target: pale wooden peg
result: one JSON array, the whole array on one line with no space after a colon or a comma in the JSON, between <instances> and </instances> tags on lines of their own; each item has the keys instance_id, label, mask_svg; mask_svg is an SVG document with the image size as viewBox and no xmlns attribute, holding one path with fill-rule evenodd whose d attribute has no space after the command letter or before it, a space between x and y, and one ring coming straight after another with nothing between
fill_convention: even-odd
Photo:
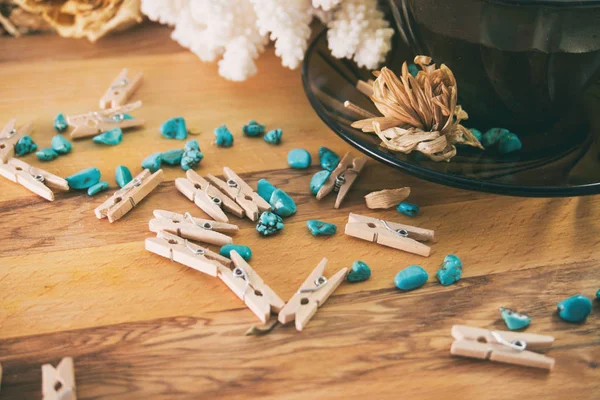
<instances>
[{"instance_id":1,"label":"pale wooden peg","mask_svg":"<svg viewBox=\"0 0 600 400\"><path fill-rule=\"evenodd\" d=\"M340 270L329 279L325 278L323 274L328 259L324 258L308 277L304 282L299 289L287 303L280 312L278 316L279 323L285 324L295 320L296 330L301 331L306 326L319 307L323 305L331 294L333 293L345 278L347 273L347 267Z\"/></svg>"},{"instance_id":2,"label":"pale wooden peg","mask_svg":"<svg viewBox=\"0 0 600 400\"><path fill-rule=\"evenodd\" d=\"M131 80L128 76L128 71L125 67L113 81L100 100L100 109L115 108L123 105L127 100L138 88L141 84L143 79L143 74L141 73L137 75Z\"/></svg>"},{"instance_id":3,"label":"pale wooden peg","mask_svg":"<svg viewBox=\"0 0 600 400\"><path fill-rule=\"evenodd\" d=\"M74 369L73 359L70 357L65 357L60 362L55 369L51 364L42 364L42 390L43 400L76 400L76 391Z\"/></svg>"},{"instance_id":4,"label":"pale wooden peg","mask_svg":"<svg viewBox=\"0 0 600 400\"><path fill-rule=\"evenodd\" d=\"M69 190L68 182L64 179L41 169L32 166L25 162L12 157L6 164L0 164L0 174L6 178L25 187L25 188L49 201L53 201L55 197L52 189L67 191Z\"/></svg>"},{"instance_id":5,"label":"pale wooden peg","mask_svg":"<svg viewBox=\"0 0 600 400\"><path fill-rule=\"evenodd\" d=\"M358 80L356 84L356 88L361 92L370 98L373 94L373 83L370 83L362 80Z\"/></svg>"},{"instance_id":6,"label":"pale wooden peg","mask_svg":"<svg viewBox=\"0 0 600 400\"><path fill-rule=\"evenodd\" d=\"M271 206L268 201L265 200L261 197L249 185L232 170L227 167L223 168L225 178L226 177L229 182L235 182L240 185L241 191L245 196L249 196L252 200L258 207L259 211L262 212L271 210Z\"/></svg>"},{"instance_id":7,"label":"pale wooden peg","mask_svg":"<svg viewBox=\"0 0 600 400\"><path fill-rule=\"evenodd\" d=\"M100 111L90 112L84 114L72 116L67 116L67 121L68 125L74 128L71 134L71 138L76 139L87 138L118 127L124 129L139 126L144 124L144 120L136 118L132 119L125 117L127 113L142 106L141 100L133 103L128 104L114 108Z\"/></svg>"},{"instance_id":8,"label":"pale wooden peg","mask_svg":"<svg viewBox=\"0 0 600 400\"><path fill-rule=\"evenodd\" d=\"M190 213L180 214L174 212L162 210L154 210L153 214L155 218L149 221L149 230L156 233L163 231L171 233L181 237L221 246L232 243L232 238L222 232L233 233L238 232L239 228L235 225L221 222L217 222L193 217Z\"/></svg>"},{"instance_id":9,"label":"pale wooden peg","mask_svg":"<svg viewBox=\"0 0 600 400\"><path fill-rule=\"evenodd\" d=\"M346 153L338 165L332 172L318 192L316 198L320 200L333 191L337 191L338 193L334 206L336 209L339 208L342 202L348 193L366 163L367 159L365 157L353 158L350 153Z\"/></svg>"},{"instance_id":10,"label":"pale wooden peg","mask_svg":"<svg viewBox=\"0 0 600 400\"><path fill-rule=\"evenodd\" d=\"M109 222L112 223L122 217L137 205L161 183L163 179L163 173L162 169L157 171L152 175L147 168L126 185L115 193L108 199L95 209L95 214L98 219L108 218Z\"/></svg>"},{"instance_id":11,"label":"pale wooden peg","mask_svg":"<svg viewBox=\"0 0 600 400\"><path fill-rule=\"evenodd\" d=\"M15 127L16 119L11 119L0 131L0 164L5 163L14 156L14 148L17 142L24 136L30 134L33 129L33 125L29 123L18 128Z\"/></svg>"}]
</instances>

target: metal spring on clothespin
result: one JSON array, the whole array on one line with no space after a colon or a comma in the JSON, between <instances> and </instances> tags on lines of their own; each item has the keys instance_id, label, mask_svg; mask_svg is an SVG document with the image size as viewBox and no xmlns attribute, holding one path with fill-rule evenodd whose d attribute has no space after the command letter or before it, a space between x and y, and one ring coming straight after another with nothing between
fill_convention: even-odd
<instances>
[{"instance_id":1,"label":"metal spring on clothespin","mask_svg":"<svg viewBox=\"0 0 600 400\"><path fill-rule=\"evenodd\" d=\"M228 179L230 180L227 180L227 185L232 188L236 188L238 189L236 194L235 197L236 199L239 195L241 190L241 185L237 184L239 183L232 179Z\"/></svg>"},{"instance_id":2,"label":"metal spring on clothespin","mask_svg":"<svg viewBox=\"0 0 600 400\"><path fill-rule=\"evenodd\" d=\"M35 168L31 166L29 167L28 173L36 180L43 183L44 181L45 183L45 179L43 175L38 173L39 174L36 174L32 171L36 169Z\"/></svg>"},{"instance_id":3,"label":"metal spring on clothespin","mask_svg":"<svg viewBox=\"0 0 600 400\"><path fill-rule=\"evenodd\" d=\"M238 266L234 268L233 273L234 277L243 279L245 281L245 285L244 292L242 298L244 301L246 292L250 284L246 271L242 268Z\"/></svg>"},{"instance_id":4,"label":"metal spring on clothespin","mask_svg":"<svg viewBox=\"0 0 600 400\"><path fill-rule=\"evenodd\" d=\"M527 344L525 341L517 340L510 342L505 340L499 333L494 331L490 331L490 333L498 343L505 346L518 351L522 351L526 350Z\"/></svg>"},{"instance_id":5,"label":"metal spring on clothespin","mask_svg":"<svg viewBox=\"0 0 600 400\"><path fill-rule=\"evenodd\" d=\"M196 255L205 255L205 250L201 248L192 248L190 245L189 241L186 239L184 239L185 246L193 253Z\"/></svg>"},{"instance_id":6,"label":"metal spring on clothespin","mask_svg":"<svg viewBox=\"0 0 600 400\"><path fill-rule=\"evenodd\" d=\"M212 224L209 222L208 221L203 224L198 224L193 217L189 212L184 213L184 217L185 219L189 219L191 223L203 229L210 230L214 229L213 228Z\"/></svg>"},{"instance_id":7,"label":"metal spring on clothespin","mask_svg":"<svg viewBox=\"0 0 600 400\"><path fill-rule=\"evenodd\" d=\"M208 197L210 197L213 203L220 207L224 206L223 205L222 199L217 196L212 197L212 196L209 195L208 191L211 185L210 181L206 186L204 190L204 191Z\"/></svg>"},{"instance_id":8,"label":"metal spring on clothespin","mask_svg":"<svg viewBox=\"0 0 600 400\"><path fill-rule=\"evenodd\" d=\"M389 224L384 220L380 220L380 221L384 226L389 231L399 235L399 236L403 237L407 237L409 236L409 232L405 229L401 229L395 230L389 226Z\"/></svg>"},{"instance_id":9,"label":"metal spring on clothespin","mask_svg":"<svg viewBox=\"0 0 600 400\"><path fill-rule=\"evenodd\" d=\"M111 89L115 89L123 87L128 85L129 83L129 81L127 77L123 78L113 85L111 85Z\"/></svg>"},{"instance_id":10,"label":"metal spring on clothespin","mask_svg":"<svg viewBox=\"0 0 600 400\"><path fill-rule=\"evenodd\" d=\"M109 117L107 117L97 111L92 114L96 117L104 122L111 123L118 123L124 120L124 114L122 113L118 113L113 115Z\"/></svg>"},{"instance_id":11,"label":"metal spring on clothespin","mask_svg":"<svg viewBox=\"0 0 600 400\"><path fill-rule=\"evenodd\" d=\"M313 288L304 289L300 289L299 292L300 293L314 292L320 289L327 284L328 281L326 277L322 276L320 276L314 281L315 287Z\"/></svg>"},{"instance_id":12,"label":"metal spring on clothespin","mask_svg":"<svg viewBox=\"0 0 600 400\"><path fill-rule=\"evenodd\" d=\"M10 138L16 134L17 132L18 131L14 128L12 128L8 133L7 135L1 138L0 139L1 140L6 140Z\"/></svg>"}]
</instances>

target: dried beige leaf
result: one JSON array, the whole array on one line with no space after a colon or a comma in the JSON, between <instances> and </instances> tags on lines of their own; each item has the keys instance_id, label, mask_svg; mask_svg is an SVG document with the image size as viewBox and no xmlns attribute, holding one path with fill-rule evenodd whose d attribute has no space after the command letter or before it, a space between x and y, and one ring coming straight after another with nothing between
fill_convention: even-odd
<instances>
[{"instance_id":1,"label":"dried beige leaf","mask_svg":"<svg viewBox=\"0 0 600 400\"><path fill-rule=\"evenodd\" d=\"M375 192L371 192L365 196L366 206L371 209L388 209L394 207L409 197L410 193L410 187L402 187L404 188L392 189L387 189Z\"/></svg>"}]
</instances>

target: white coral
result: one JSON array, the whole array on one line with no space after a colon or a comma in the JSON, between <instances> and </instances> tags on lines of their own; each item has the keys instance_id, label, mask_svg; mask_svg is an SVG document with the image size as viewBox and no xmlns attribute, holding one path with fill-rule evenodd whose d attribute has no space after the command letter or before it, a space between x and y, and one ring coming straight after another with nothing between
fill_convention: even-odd
<instances>
[{"instance_id":1,"label":"white coral","mask_svg":"<svg viewBox=\"0 0 600 400\"><path fill-rule=\"evenodd\" d=\"M169 25L175 25L179 16L180 11L188 7L188 0L142 0L141 6L141 10L150 20Z\"/></svg>"},{"instance_id":2,"label":"white coral","mask_svg":"<svg viewBox=\"0 0 600 400\"><path fill-rule=\"evenodd\" d=\"M313 7L318 8L320 8L326 11L330 10L336 7L342 0L312 0Z\"/></svg>"}]
</instances>

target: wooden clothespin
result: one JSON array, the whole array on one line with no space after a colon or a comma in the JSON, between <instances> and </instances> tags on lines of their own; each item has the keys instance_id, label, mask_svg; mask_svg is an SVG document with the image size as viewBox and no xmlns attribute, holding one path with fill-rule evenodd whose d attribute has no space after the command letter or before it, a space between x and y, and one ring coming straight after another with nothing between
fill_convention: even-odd
<instances>
[{"instance_id":1,"label":"wooden clothespin","mask_svg":"<svg viewBox=\"0 0 600 400\"><path fill-rule=\"evenodd\" d=\"M193 217L188 211L184 215L169 211L159 210L154 210L153 214L155 218L149 221L149 230L156 233L163 231L171 233L184 238L221 246L232 243L232 238L224 233L236 233L239 229L237 225L220 222L211 221Z\"/></svg>"},{"instance_id":2,"label":"wooden clothespin","mask_svg":"<svg viewBox=\"0 0 600 400\"><path fill-rule=\"evenodd\" d=\"M95 214L98 219L108 218L109 222L112 223L125 215L138 204L162 182L163 178L163 173L162 169L157 171L152 175L147 168L126 185L115 193L107 200L95 209Z\"/></svg>"},{"instance_id":3,"label":"wooden clothespin","mask_svg":"<svg viewBox=\"0 0 600 400\"><path fill-rule=\"evenodd\" d=\"M76 139L84 138L94 136L98 134L118 127L122 129L139 126L144 124L144 120L131 118L127 113L142 106L141 100L136 102L101 111L95 111L73 116L67 116L67 124L75 129L71 133L71 138Z\"/></svg>"},{"instance_id":4,"label":"wooden clothespin","mask_svg":"<svg viewBox=\"0 0 600 400\"><path fill-rule=\"evenodd\" d=\"M223 170L227 180L226 182L212 175L207 175L207 178L210 182L236 202L244 211L246 216L252 221L257 221L260 212L272 210L270 204L259 196L255 191L234 172L229 167L224 167Z\"/></svg>"},{"instance_id":5,"label":"wooden clothespin","mask_svg":"<svg viewBox=\"0 0 600 400\"><path fill-rule=\"evenodd\" d=\"M247 306L264 324L269 319L271 312L278 312L284 307L285 303L270 287L266 285L262 279L242 257L234 250L229 253L235 267L233 271L227 268L219 268L218 276Z\"/></svg>"},{"instance_id":6,"label":"wooden clothespin","mask_svg":"<svg viewBox=\"0 0 600 400\"><path fill-rule=\"evenodd\" d=\"M207 214L216 221L223 222L228 222L228 218L223 211L223 209L239 217L244 217L244 210L236 203L224 194L202 177L192 170L186 171L186 178L176 178L175 183L178 190Z\"/></svg>"},{"instance_id":7,"label":"wooden clothespin","mask_svg":"<svg viewBox=\"0 0 600 400\"><path fill-rule=\"evenodd\" d=\"M318 192L316 197L319 201L333 191L338 193L334 206L335 209L339 208L342 202L348 193L367 161L366 157L354 158L353 159L350 153L346 153L338 165L332 172Z\"/></svg>"},{"instance_id":8,"label":"wooden clothespin","mask_svg":"<svg viewBox=\"0 0 600 400\"><path fill-rule=\"evenodd\" d=\"M231 263L230 260L203 247L192 243L185 239L167 232L161 231L153 238L146 238L145 245L146 250L211 276L216 277L220 268L228 267Z\"/></svg>"},{"instance_id":9,"label":"wooden clothespin","mask_svg":"<svg viewBox=\"0 0 600 400\"><path fill-rule=\"evenodd\" d=\"M323 305L328 298L336 289L346 277L347 272L347 268L343 268L327 280L323 274L327 261L324 257L319 264L307 278L298 290L279 313L278 319L283 325L295 319L296 330L300 331L306 326L319 307Z\"/></svg>"},{"instance_id":10,"label":"wooden clothespin","mask_svg":"<svg viewBox=\"0 0 600 400\"><path fill-rule=\"evenodd\" d=\"M76 400L76 392L73 359L69 357L65 357L60 362L55 369L51 364L46 364L42 365L42 388L43 400Z\"/></svg>"},{"instance_id":11,"label":"wooden clothespin","mask_svg":"<svg viewBox=\"0 0 600 400\"><path fill-rule=\"evenodd\" d=\"M100 100L100 109L115 108L123 105L127 100L137 89L141 85L143 77L142 73L139 74L132 79L128 78L128 71L125 67L113 81Z\"/></svg>"},{"instance_id":12,"label":"wooden clothespin","mask_svg":"<svg viewBox=\"0 0 600 400\"><path fill-rule=\"evenodd\" d=\"M505 331L493 331L480 328L458 325L454 325L451 332L454 339L451 348L451 354L466 357L500 362L524 366L551 370L555 363L554 359L530 350L540 350L550 348L554 342L554 337L536 334Z\"/></svg>"},{"instance_id":13,"label":"wooden clothespin","mask_svg":"<svg viewBox=\"0 0 600 400\"><path fill-rule=\"evenodd\" d=\"M50 201L54 200L54 194L51 188L65 191L69 190L68 182L64 179L41 169L32 166L25 162L12 157L6 164L0 164L0 175L12 181L21 185L36 194Z\"/></svg>"},{"instance_id":14,"label":"wooden clothespin","mask_svg":"<svg viewBox=\"0 0 600 400\"><path fill-rule=\"evenodd\" d=\"M382 220L366 216L350 213L348 221L345 227L345 234L354 237L422 256L429 257L432 248L420 242L428 242L434 240L434 231L417 227Z\"/></svg>"},{"instance_id":15,"label":"wooden clothespin","mask_svg":"<svg viewBox=\"0 0 600 400\"><path fill-rule=\"evenodd\" d=\"M33 125L29 123L18 128L15 127L16 119L11 119L0 131L0 164L5 163L14 156L14 148L16 144L22 137L32 132Z\"/></svg>"}]
</instances>

